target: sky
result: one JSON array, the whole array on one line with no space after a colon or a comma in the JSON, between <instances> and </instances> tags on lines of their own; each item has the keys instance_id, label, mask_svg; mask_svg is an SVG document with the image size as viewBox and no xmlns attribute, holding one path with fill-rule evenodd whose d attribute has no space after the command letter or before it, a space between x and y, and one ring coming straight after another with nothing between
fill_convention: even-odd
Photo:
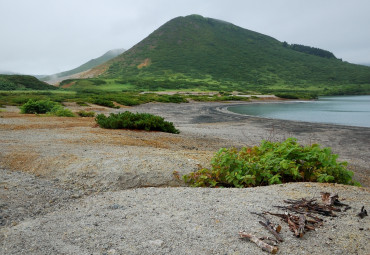
<instances>
[{"instance_id":1,"label":"sky","mask_svg":"<svg viewBox=\"0 0 370 255\"><path fill-rule=\"evenodd\" d=\"M12 72L26 74L52 74L72 69L92 59L100 56L109 50L120 48L129 49L166 22L176 17L197 14L230 22L238 26L264 34L289 43L301 44L332 51L336 57L352 63L370 63L370 0L364 0L0 0L0 72Z\"/></svg>"}]
</instances>

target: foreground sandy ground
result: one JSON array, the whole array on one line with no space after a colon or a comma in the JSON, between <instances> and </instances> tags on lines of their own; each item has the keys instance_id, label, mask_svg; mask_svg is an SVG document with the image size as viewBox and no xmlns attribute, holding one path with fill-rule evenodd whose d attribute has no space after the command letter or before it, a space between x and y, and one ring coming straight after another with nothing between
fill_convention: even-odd
<instances>
[{"instance_id":1,"label":"foreground sandy ground","mask_svg":"<svg viewBox=\"0 0 370 255\"><path fill-rule=\"evenodd\" d=\"M20 115L16 107L7 107L0 115L0 253L7 254L246 254L261 254L259 248L238 239L237 231L246 228L255 233L262 231L255 216L250 216L248 211L273 210L273 201L279 204L286 198L317 197L322 190L338 193L350 202L352 208L340 217L328 221L326 228L310 234L304 242L293 238L281 247L281 254L369 254L369 229L368 218L360 220L356 215L363 205L369 209L369 190L365 188L345 187L340 185L306 184L290 184L251 189L230 189L222 190L175 188L183 185L179 176L207 166L215 151L222 147L256 145L263 139L280 141L295 136L303 144L319 143L330 147L344 160L348 161L356 177L365 187L369 187L370 128L351 127L264 119L232 114L225 109L230 103L191 103L187 104L150 104L115 110L94 106L84 109L104 113L128 110L135 112L147 112L160 115L173 122L182 131L179 135L151 132L120 130L107 130L97 127L93 118L61 118ZM76 111L82 109L71 103L70 108ZM144 187L173 187L169 188L148 188Z\"/></svg>"}]
</instances>

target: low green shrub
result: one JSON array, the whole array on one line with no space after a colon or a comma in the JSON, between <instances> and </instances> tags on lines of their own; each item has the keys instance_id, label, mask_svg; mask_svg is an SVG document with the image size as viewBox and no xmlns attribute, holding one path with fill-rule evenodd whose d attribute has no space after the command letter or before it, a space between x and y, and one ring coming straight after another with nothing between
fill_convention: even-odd
<instances>
[{"instance_id":1,"label":"low green shrub","mask_svg":"<svg viewBox=\"0 0 370 255\"><path fill-rule=\"evenodd\" d=\"M330 148L321 148L317 143L310 146L300 146L295 138L289 138L283 142L275 142L263 141L259 147L244 147L239 150L232 148L228 149L224 148L220 149L215 155L211 162L212 169L202 169L183 176L186 183L196 187L249 187L276 184L291 182L328 182L355 185L360 184L352 180L353 172L346 169L347 162L337 162L338 155L332 154Z\"/></svg>"},{"instance_id":2,"label":"low green shrub","mask_svg":"<svg viewBox=\"0 0 370 255\"><path fill-rule=\"evenodd\" d=\"M299 96L296 94L280 93L276 93L275 96L280 98L289 99L299 99Z\"/></svg>"},{"instance_id":3,"label":"low green shrub","mask_svg":"<svg viewBox=\"0 0 370 255\"><path fill-rule=\"evenodd\" d=\"M156 101L166 103L187 103L188 101L186 100L184 96L175 94L176 95L159 95Z\"/></svg>"},{"instance_id":4,"label":"low green shrub","mask_svg":"<svg viewBox=\"0 0 370 255\"><path fill-rule=\"evenodd\" d=\"M82 101L76 101L76 105L77 104L80 106L89 106L86 102Z\"/></svg>"},{"instance_id":5,"label":"low green shrub","mask_svg":"<svg viewBox=\"0 0 370 255\"><path fill-rule=\"evenodd\" d=\"M59 103L48 100L36 100L30 99L24 104L20 107L21 111L21 113L28 114L45 114L62 117L73 117L75 116L73 112L59 104Z\"/></svg>"},{"instance_id":6,"label":"low green shrub","mask_svg":"<svg viewBox=\"0 0 370 255\"><path fill-rule=\"evenodd\" d=\"M112 129L134 129L150 131L159 131L178 134L180 132L174 126L172 122L163 121L165 120L162 117L153 115L146 113L136 113L136 114L127 111L117 114L111 113L108 117L103 114L97 115L95 119L98 125L103 128Z\"/></svg>"},{"instance_id":7,"label":"low green shrub","mask_svg":"<svg viewBox=\"0 0 370 255\"><path fill-rule=\"evenodd\" d=\"M95 117L95 112L91 111L87 112L88 111L80 111L76 113L81 117Z\"/></svg>"},{"instance_id":8,"label":"low green shrub","mask_svg":"<svg viewBox=\"0 0 370 255\"><path fill-rule=\"evenodd\" d=\"M94 100L93 103L99 105L108 107L113 108L118 108L120 107L116 107L112 101L106 99L98 98Z\"/></svg>"},{"instance_id":9,"label":"low green shrub","mask_svg":"<svg viewBox=\"0 0 370 255\"><path fill-rule=\"evenodd\" d=\"M57 103L55 102L53 102L49 100L37 100L29 99L27 102L20 107L21 111L21 113L28 114L43 114L48 112L52 110L55 105L56 107Z\"/></svg>"},{"instance_id":10,"label":"low green shrub","mask_svg":"<svg viewBox=\"0 0 370 255\"><path fill-rule=\"evenodd\" d=\"M136 98L128 97L119 97L121 98L116 98L116 102L122 105L129 106L133 106L138 105L141 103L137 100L134 99Z\"/></svg>"},{"instance_id":11,"label":"low green shrub","mask_svg":"<svg viewBox=\"0 0 370 255\"><path fill-rule=\"evenodd\" d=\"M70 110L60 105L56 105L47 113L50 115L52 115L60 117L75 117L75 114Z\"/></svg>"},{"instance_id":12,"label":"low green shrub","mask_svg":"<svg viewBox=\"0 0 370 255\"><path fill-rule=\"evenodd\" d=\"M318 97L318 95L314 93L276 93L275 96L280 98L287 99L317 99Z\"/></svg>"}]
</instances>

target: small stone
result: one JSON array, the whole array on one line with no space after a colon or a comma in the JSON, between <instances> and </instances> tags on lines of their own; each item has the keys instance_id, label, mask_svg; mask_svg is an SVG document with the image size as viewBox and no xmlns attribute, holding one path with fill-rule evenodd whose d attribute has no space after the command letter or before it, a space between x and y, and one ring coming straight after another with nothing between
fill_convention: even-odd
<instances>
[{"instance_id":1,"label":"small stone","mask_svg":"<svg viewBox=\"0 0 370 255\"><path fill-rule=\"evenodd\" d=\"M338 255L343 254L345 253L341 250L336 250L335 249L334 254Z\"/></svg>"},{"instance_id":2,"label":"small stone","mask_svg":"<svg viewBox=\"0 0 370 255\"><path fill-rule=\"evenodd\" d=\"M155 246L160 247L162 246L164 242L162 240L156 239L158 240L151 240L148 242L151 246Z\"/></svg>"},{"instance_id":3,"label":"small stone","mask_svg":"<svg viewBox=\"0 0 370 255\"><path fill-rule=\"evenodd\" d=\"M115 210L120 208L121 206L117 204L114 204L110 206L109 205L108 209Z\"/></svg>"}]
</instances>

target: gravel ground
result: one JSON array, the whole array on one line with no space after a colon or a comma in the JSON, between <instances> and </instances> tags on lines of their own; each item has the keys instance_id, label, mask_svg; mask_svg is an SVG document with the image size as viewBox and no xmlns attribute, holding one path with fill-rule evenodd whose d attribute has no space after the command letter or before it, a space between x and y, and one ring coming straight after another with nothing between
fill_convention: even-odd
<instances>
[{"instance_id":1,"label":"gravel ground","mask_svg":"<svg viewBox=\"0 0 370 255\"><path fill-rule=\"evenodd\" d=\"M180 135L152 132L121 130L106 130L98 128L92 118L61 118L20 115L16 107L8 107L0 115L0 254L263 254L261 250L253 244L239 239L237 233L243 229L261 236L268 235L258 223L256 216L250 215L249 211L274 211L273 205L280 205L285 198L318 197L321 190L336 193L353 207L336 218L328 219L323 227L314 232L307 233L302 240L294 238L285 225L283 234L286 240L280 247L280 254L370 254L368 216L361 220L356 215L362 206L369 209L369 189L334 185L299 183L247 189L201 189L185 188L174 172L182 175L208 165L215 151L222 147L256 145L263 139L282 140L293 135L303 144L319 143L331 147L343 160L347 160L355 173L355 179L360 181L365 187L369 187L370 128L363 128L265 119L234 114L227 111L227 107L235 103L152 104L114 110L93 106L84 109L104 113L121 111L146 112L160 115L173 122L181 131ZM83 108L69 104L69 108L77 111Z\"/></svg>"},{"instance_id":2,"label":"gravel ground","mask_svg":"<svg viewBox=\"0 0 370 255\"><path fill-rule=\"evenodd\" d=\"M61 183L58 179L50 180L35 177L34 175L20 172L14 172L0 169L0 174L1 178L0 185L0 226L7 226L16 225L20 222L26 219L34 219L49 212L53 211L62 207L72 199L81 197L82 195L79 190L76 190Z\"/></svg>"},{"instance_id":3,"label":"gravel ground","mask_svg":"<svg viewBox=\"0 0 370 255\"><path fill-rule=\"evenodd\" d=\"M316 231L307 232L302 239L295 238L286 225L277 218L270 217L273 222L281 224L283 228L281 233L285 241L279 245L280 250L279 254L369 254L369 216L362 219L356 216L362 206L369 208L369 193L363 189L338 185L299 183L244 189L165 188L146 188L109 192L81 199L53 212L35 219L26 220L18 225L1 230L2 237L0 243L4 254L264 254L255 244L238 238L238 231L243 230L261 236L271 235L258 224L259 218L249 212L279 212L273 205L281 205L284 199L311 198L320 196L318 191L337 191L342 201L353 207L346 212L338 213L339 217L325 219L324 225Z\"/></svg>"}]
</instances>

